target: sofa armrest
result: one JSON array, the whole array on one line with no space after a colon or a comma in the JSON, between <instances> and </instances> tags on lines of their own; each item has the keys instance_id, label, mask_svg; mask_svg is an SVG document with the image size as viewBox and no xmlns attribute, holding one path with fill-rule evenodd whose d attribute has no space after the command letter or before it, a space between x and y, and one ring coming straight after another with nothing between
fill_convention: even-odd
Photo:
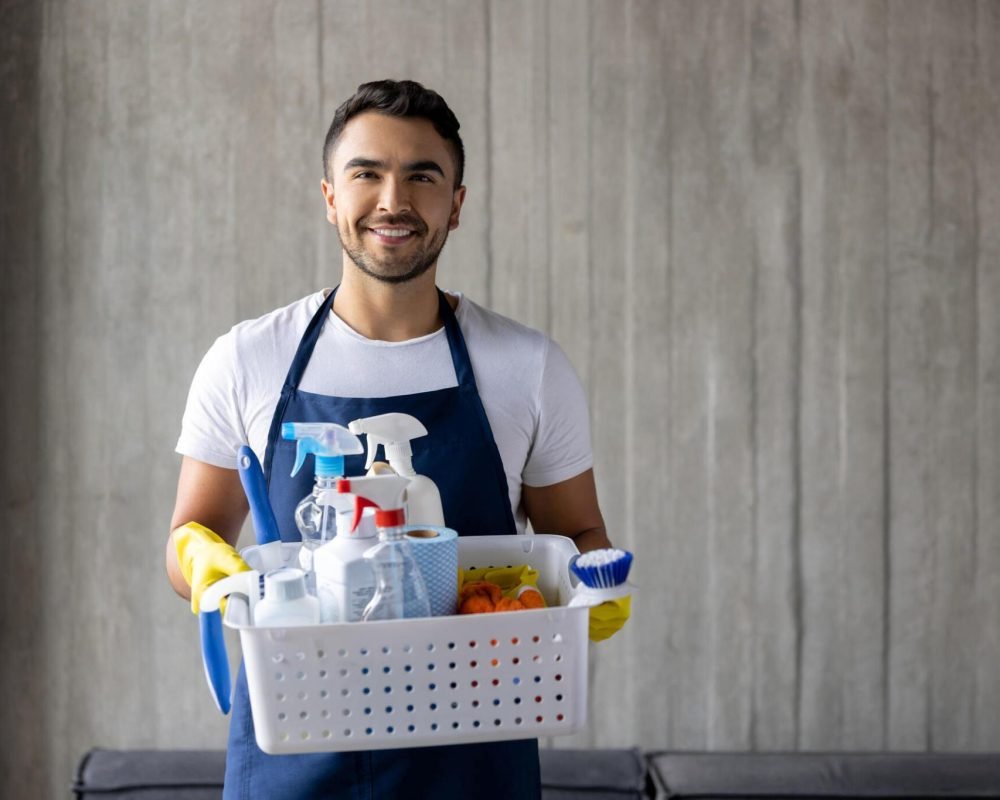
<instances>
[{"instance_id":1,"label":"sofa armrest","mask_svg":"<svg viewBox=\"0 0 1000 800\"><path fill-rule=\"evenodd\" d=\"M708 800L739 798L781 798L788 800L821 798L1000 798L1000 756L993 754L894 753L785 753L663 752L648 755L650 771L660 797Z\"/></svg>"}]
</instances>

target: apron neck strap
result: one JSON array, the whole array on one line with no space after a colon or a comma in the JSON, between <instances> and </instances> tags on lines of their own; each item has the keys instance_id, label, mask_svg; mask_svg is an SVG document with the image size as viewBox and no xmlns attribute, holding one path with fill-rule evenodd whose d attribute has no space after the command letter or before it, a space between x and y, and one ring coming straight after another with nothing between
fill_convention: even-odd
<instances>
[{"instance_id":1,"label":"apron neck strap","mask_svg":"<svg viewBox=\"0 0 1000 800\"><path fill-rule=\"evenodd\" d=\"M301 339L285 381L285 386L297 389L308 365L325 322L333 307L337 286L330 293L310 321ZM443 321L458 384L462 386L475 386L475 380L465 342L460 330L457 319L444 292L438 289L439 315Z\"/></svg>"}]
</instances>

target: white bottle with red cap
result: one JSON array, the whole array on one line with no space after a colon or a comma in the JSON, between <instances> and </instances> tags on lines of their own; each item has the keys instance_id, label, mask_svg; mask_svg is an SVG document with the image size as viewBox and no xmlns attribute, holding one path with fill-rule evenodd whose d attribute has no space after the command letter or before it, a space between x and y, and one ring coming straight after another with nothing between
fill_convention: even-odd
<instances>
[{"instance_id":1,"label":"white bottle with red cap","mask_svg":"<svg viewBox=\"0 0 1000 800\"><path fill-rule=\"evenodd\" d=\"M338 493L355 495L355 526L359 522L365 507L375 507L375 522L380 541L365 552L364 558L368 560L375 574L376 586L374 594L361 616L364 621L427 617L431 616L429 596L421 571L413 555L411 546L404 534L405 515L402 498L410 479L395 475L380 475L338 480L337 486Z\"/></svg>"}]
</instances>

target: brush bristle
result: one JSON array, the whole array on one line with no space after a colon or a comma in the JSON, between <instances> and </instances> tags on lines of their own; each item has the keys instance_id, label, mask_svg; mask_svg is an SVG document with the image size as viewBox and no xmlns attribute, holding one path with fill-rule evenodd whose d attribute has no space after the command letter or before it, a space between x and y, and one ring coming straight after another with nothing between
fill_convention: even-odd
<instances>
[{"instance_id":1,"label":"brush bristle","mask_svg":"<svg viewBox=\"0 0 1000 800\"><path fill-rule=\"evenodd\" d=\"M627 579L633 559L631 552L614 549L605 549L589 552L580 556L571 565L571 569L581 582L591 588L612 588L623 584Z\"/></svg>"}]
</instances>

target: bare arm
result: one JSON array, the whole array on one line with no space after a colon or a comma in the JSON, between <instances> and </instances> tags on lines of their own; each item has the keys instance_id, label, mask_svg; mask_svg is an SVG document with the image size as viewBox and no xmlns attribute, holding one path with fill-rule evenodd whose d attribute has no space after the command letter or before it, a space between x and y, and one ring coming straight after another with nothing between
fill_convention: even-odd
<instances>
[{"instance_id":1,"label":"bare arm","mask_svg":"<svg viewBox=\"0 0 1000 800\"><path fill-rule=\"evenodd\" d=\"M599 507L593 470L587 471L565 481L545 487L522 486L522 500L525 510L534 530L538 533L556 533L573 538L580 552L611 546Z\"/></svg>"},{"instance_id":2,"label":"bare arm","mask_svg":"<svg viewBox=\"0 0 1000 800\"><path fill-rule=\"evenodd\" d=\"M213 531L234 547L249 509L237 471L213 466L185 456L181 467L174 510L171 522L171 533L166 546L166 569L169 581L176 592L182 597L190 600L190 590L181 573L173 540L173 532L179 527L189 522L197 522Z\"/></svg>"}]
</instances>

